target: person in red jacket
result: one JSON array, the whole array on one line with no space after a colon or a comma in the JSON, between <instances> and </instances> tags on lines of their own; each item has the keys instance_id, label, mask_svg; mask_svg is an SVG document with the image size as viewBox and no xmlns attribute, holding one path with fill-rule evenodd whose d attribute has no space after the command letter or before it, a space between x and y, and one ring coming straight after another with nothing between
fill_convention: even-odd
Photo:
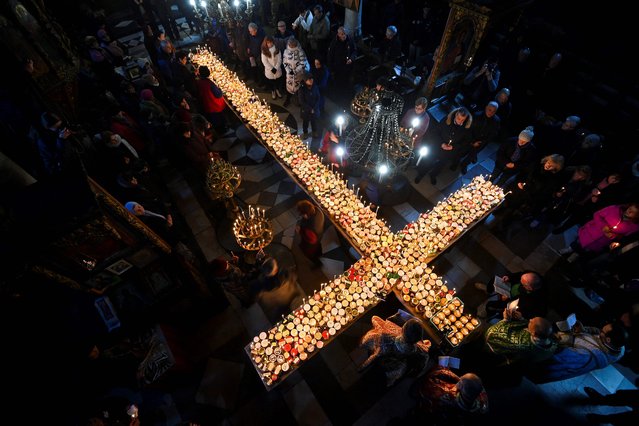
<instances>
[{"instance_id":1,"label":"person in red jacket","mask_svg":"<svg viewBox=\"0 0 639 426\"><path fill-rule=\"evenodd\" d=\"M216 84L209 79L211 72L207 66L199 66L199 79L197 80L198 96L202 105L202 110L204 114L211 122L216 130L223 134L227 126L223 113L226 105L222 92Z\"/></svg>"}]
</instances>

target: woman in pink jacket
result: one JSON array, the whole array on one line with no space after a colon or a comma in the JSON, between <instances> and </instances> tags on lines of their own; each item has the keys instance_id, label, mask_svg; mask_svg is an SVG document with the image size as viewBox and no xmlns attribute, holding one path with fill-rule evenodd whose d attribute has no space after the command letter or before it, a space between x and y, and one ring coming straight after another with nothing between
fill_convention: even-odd
<instances>
[{"instance_id":1,"label":"woman in pink jacket","mask_svg":"<svg viewBox=\"0 0 639 426\"><path fill-rule=\"evenodd\" d=\"M632 203L628 205L612 205L604 208L594 213L593 219L588 222L578 229L578 238L567 248L560 250L561 255L568 254L573 252L597 254L603 252L608 246L612 249L617 241L624 237L639 231L639 203Z\"/></svg>"}]
</instances>

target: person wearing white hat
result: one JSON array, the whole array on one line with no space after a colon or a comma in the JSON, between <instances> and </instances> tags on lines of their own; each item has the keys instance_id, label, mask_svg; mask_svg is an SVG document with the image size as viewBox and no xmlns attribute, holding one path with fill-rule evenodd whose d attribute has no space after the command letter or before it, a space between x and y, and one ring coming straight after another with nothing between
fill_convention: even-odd
<instances>
[{"instance_id":1,"label":"person wearing white hat","mask_svg":"<svg viewBox=\"0 0 639 426\"><path fill-rule=\"evenodd\" d=\"M534 164L538 156L537 150L532 141L534 134L532 125L522 130L516 139L512 138L503 143L498 150L495 163L495 167L492 172L491 181L498 185L504 185L515 176L527 173Z\"/></svg>"}]
</instances>

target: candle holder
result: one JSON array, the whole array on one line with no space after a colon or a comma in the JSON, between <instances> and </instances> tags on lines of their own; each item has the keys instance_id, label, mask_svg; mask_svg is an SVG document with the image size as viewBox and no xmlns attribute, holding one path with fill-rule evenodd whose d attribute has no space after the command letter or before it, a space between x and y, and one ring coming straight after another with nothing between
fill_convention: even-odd
<instances>
[{"instance_id":1,"label":"candle holder","mask_svg":"<svg viewBox=\"0 0 639 426\"><path fill-rule=\"evenodd\" d=\"M216 7L211 7L212 11L211 14L218 19L218 22L223 25L227 23L228 21L233 19L231 6L229 4L226 0L218 0Z\"/></svg>"},{"instance_id":2,"label":"candle holder","mask_svg":"<svg viewBox=\"0 0 639 426\"><path fill-rule=\"evenodd\" d=\"M235 192L238 188L241 182L241 175L238 169L231 164L221 159L212 159L208 170L205 184L211 198L215 200L232 198Z\"/></svg>"},{"instance_id":3,"label":"candle holder","mask_svg":"<svg viewBox=\"0 0 639 426\"><path fill-rule=\"evenodd\" d=\"M248 206L248 211L240 210L233 226L233 230L237 243L246 250L253 251L259 251L272 242L273 236L273 231L271 222L266 218L264 210L258 207Z\"/></svg>"},{"instance_id":4,"label":"candle holder","mask_svg":"<svg viewBox=\"0 0 639 426\"><path fill-rule=\"evenodd\" d=\"M372 88L364 87L364 89L355 95L351 103L351 112L355 115L360 118L360 124L364 124L372 112L371 105L375 103L378 99L376 90Z\"/></svg>"},{"instance_id":5,"label":"candle holder","mask_svg":"<svg viewBox=\"0 0 639 426\"><path fill-rule=\"evenodd\" d=\"M387 168L383 175L387 174L390 177L407 167L412 156L412 138L402 131L399 125L399 116L403 107L403 98L394 92L383 90L374 90L368 95L369 103L367 107L370 112L365 124L350 131L345 137L344 142L351 161L360 167L376 173L379 166L386 164Z\"/></svg>"}]
</instances>

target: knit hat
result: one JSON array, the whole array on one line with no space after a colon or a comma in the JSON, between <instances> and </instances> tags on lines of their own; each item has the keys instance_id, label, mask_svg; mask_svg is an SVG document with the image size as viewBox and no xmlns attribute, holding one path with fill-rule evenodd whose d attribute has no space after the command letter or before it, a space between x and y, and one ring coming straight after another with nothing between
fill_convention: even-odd
<instances>
[{"instance_id":1,"label":"knit hat","mask_svg":"<svg viewBox=\"0 0 639 426\"><path fill-rule=\"evenodd\" d=\"M135 215L136 214L134 210L135 206L139 203L131 201L133 202L128 202L125 204L125 208L131 213Z\"/></svg>"},{"instance_id":2,"label":"knit hat","mask_svg":"<svg viewBox=\"0 0 639 426\"><path fill-rule=\"evenodd\" d=\"M141 91L140 95L141 99L147 101L153 99L154 96L153 93L151 89L145 89Z\"/></svg>"},{"instance_id":3,"label":"knit hat","mask_svg":"<svg viewBox=\"0 0 639 426\"><path fill-rule=\"evenodd\" d=\"M522 131L520 133L518 137L520 139L527 142L531 141L534 137L533 126L528 126Z\"/></svg>"}]
</instances>

